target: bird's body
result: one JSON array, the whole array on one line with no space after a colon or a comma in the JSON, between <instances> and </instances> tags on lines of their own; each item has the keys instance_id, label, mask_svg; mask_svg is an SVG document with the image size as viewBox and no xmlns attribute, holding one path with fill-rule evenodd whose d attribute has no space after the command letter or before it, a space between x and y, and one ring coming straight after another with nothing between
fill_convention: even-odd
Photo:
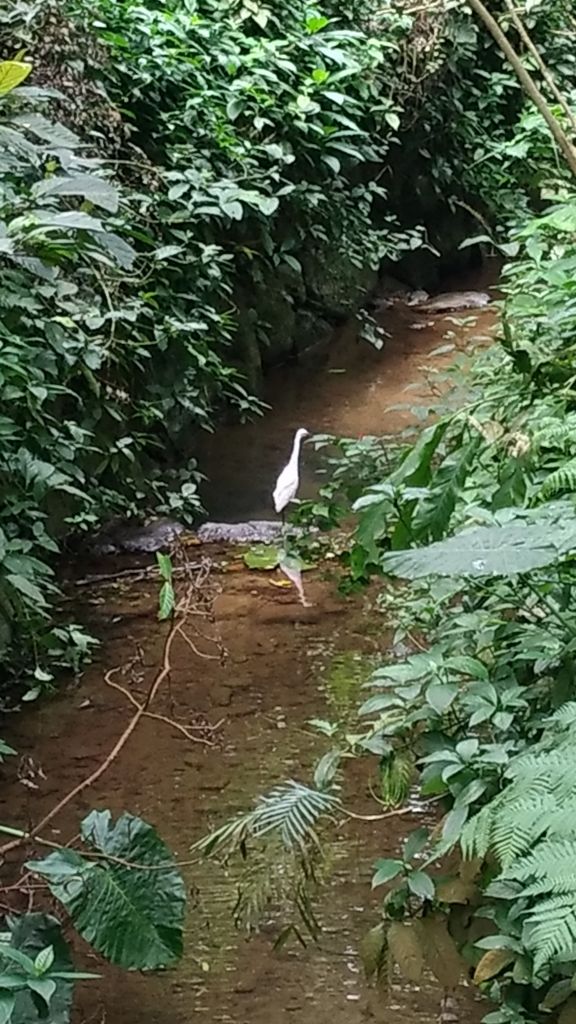
<instances>
[{"instance_id":1,"label":"bird's body","mask_svg":"<svg viewBox=\"0 0 576 1024\"><path fill-rule=\"evenodd\" d=\"M306 429L300 428L295 435L290 459L278 477L273 494L274 510L284 518L284 510L297 494L299 483L299 458L302 441L309 433Z\"/></svg>"}]
</instances>

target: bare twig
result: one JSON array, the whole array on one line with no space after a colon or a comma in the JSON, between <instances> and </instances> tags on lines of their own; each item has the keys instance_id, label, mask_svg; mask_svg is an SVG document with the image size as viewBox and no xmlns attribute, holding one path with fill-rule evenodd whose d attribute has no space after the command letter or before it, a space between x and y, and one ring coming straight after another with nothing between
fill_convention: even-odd
<instances>
[{"instance_id":1,"label":"bare twig","mask_svg":"<svg viewBox=\"0 0 576 1024\"><path fill-rule=\"evenodd\" d=\"M112 676L121 669L118 666L107 671L105 677L105 682L111 687L121 692L138 711L142 712L145 717L161 721L180 732L191 742L203 744L207 746L214 746L214 741L212 738L195 734L192 729L187 727L164 715L145 710L143 706L127 688L118 683L113 681ZM205 725L195 727L198 731L209 732L214 732L221 725L223 720L215 726Z\"/></svg>"},{"instance_id":2,"label":"bare twig","mask_svg":"<svg viewBox=\"0 0 576 1024\"><path fill-rule=\"evenodd\" d=\"M24 838L18 838L0 846L0 857L4 857L8 852L19 847L42 832L55 817L78 796L100 779L119 755L152 703L160 687L171 671L171 663L170 658L172 647L180 626L189 608L191 595L189 591L177 610L165 640L161 667L150 685L145 701L137 709L111 751L101 764L87 777L80 782L59 801L31 830Z\"/></svg>"}]
</instances>

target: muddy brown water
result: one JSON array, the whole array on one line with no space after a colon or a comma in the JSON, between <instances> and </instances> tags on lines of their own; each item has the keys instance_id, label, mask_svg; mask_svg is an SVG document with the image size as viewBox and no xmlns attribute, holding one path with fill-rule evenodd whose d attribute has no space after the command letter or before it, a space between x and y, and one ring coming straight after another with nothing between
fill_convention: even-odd
<instances>
[{"instance_id":1,"label":"muddy brown water","mask_svg":"<svg viewBox=\"0 0 576 1024\"><path fill-rule=\"evenodd\" d=\"M198 654L180 639L175 644L169 681L159 693L153 711L189 726L203 719L218 726L216 747L193 742L162 720L146 718L100 781L68 806L46 831L45 838L64 843L77 833L79 821L91 808L132 811L153 823L181 861L190 861L190 845L217 824L251 806L256 797L287 778L309 781L311 767L328 746L308 725L310 719L338 717L349 712L370 663L384 654L390 641L371 592L344 602L329 571L306 573L307 608L274 574L249 573L228 552L214 552L229 559L228 571L214 574L214 622L199 622L203 636L193 635ZM232 927L231 913L236 897L235 873L212 864L190 864L182 869L189 894L185 955L177 969L154 975L127 974L101 963L82 943L76 943L83 967L102 971L102 980L77 987L74 1024L184 1024L194 1017L235 1024L355 1024L372 1018L394 1024L427 1024L437 1020L441 992L430 977L418 986L396 982L386 1005L365 988L358 953L360 937L377 921L378 895L369 890L374 859L396 855L408 828L426 818L416 804L409 815L377 822L345 821L338 827L317 909L324 930L318 946L287 945L275 953L272 945L283 920L272 906L259 934L250 937ZM451 356L431 356L449 329L461 340L487 336L495 320L492 310L474 311L474 322L456 324L442 316L431 318L405 308L389 316L386 326L394 334L380 354L344 331L321 366L281 371L270 379L271 412L260 423L225 429L205 443L201 463L211 479L204 496L212 520L269 517L270 492L296 427L351 436L397 432L410 422L410 414L388 408L407 399L425 404L430 396L429 375ZM130 708L124 695L104 684L105 670L134 660L132 671L115 677L135 692L145 692L161 661L166 627L156 621L157 590L147 584L119 583L74 594L75 615L103 640L97 660L80 681L34 711L12 718L3 734L20 754L4 766L0 821L28 828L108 755L129 719ZM359 814L376 814L365 765L354 765L346 782L344 803ZM486 1010L465 986L459 994L462 1022L478 1022ZM313 474L304 470L303 493L313 493ZM486 287L478 278L459 287Z\"/></svg>"}]
</instances>

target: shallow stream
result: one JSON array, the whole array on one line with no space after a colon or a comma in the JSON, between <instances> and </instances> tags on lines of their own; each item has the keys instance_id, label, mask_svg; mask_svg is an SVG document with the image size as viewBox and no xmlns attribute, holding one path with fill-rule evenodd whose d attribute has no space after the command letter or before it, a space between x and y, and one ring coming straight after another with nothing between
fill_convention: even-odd
<instances>
[{"instance_id":1,"label":"shallow stream","mask_svg":"<svg viewBox=\"0 0 576 1024\"><path fill-rule=\"evenodd\" d=\"M215 746L193 742L161 720L145 718L109 771L55 820L48 838L65 842L78 831L78 820L93 807L132 811L153 823L181 861L190 859L189 846L213 826L250 807L256 797L284 779L309 780L309 768L325 749L325 743L307 727L308 720L347 712L372 660L385 652L389 641L371 592L345 602L337 593L334 577L321 570L306 573L307 608L276 574L250 572L231 557L228 571L215 575L214 617L195 638L196 652L182 641L176 643L169 682L155 701L154 711L188 725L217 724ZM431 979L420 987L396 983L387 1006L365 988L358 955L359 938L375 923L379 897L370 890L371 866L376 857L395 856L407 828L420 815L416 807L413 814L377 823L350 821L340 826L329 875L318 909L324 930L319 947L288 945L276 954L271 946L280 926L273 910L259 935L249 938L234 929L230 918L235 899L234 879L215 864L183 868L190 893L185 957L177 970L145 978L104 966L80 945L83 966L104 972L100 983L85 983L78 989L74 1024L187 1024L193 1016L238 1024L355 1024L370 1018L393 1024L428 1024L437 1020L440 992ZM409 413L388 408L402 402L425 403L430 396L430 379L452 356L432 354L453 331L460 343L486 337L495 319L491 310L432 317L400 306L384 318L392 337L380 353L344 329L322 363L277 371L269 380L270 413L258 423L222 429L202 445L201 464L210 479L203 496L211 519L233 521L270 517L270 493L296 427L349 436L398 432L410 422ZM115 678L144 692L161 659L166 627L156 622L157 585L123 582L72 591L75 613L103 642L96 662L77 685L28 713L14 717L5 737L20 753L6 768L0 820L28 828L109 753L129 718L130 706L122 694L104 684L105 670L133 661L131 671ZM370 781L363 766L353 766L344 796L357 813L373 814L378 808L368 794ZM466 988L459 994L462 1024L474 1024L485 1012ZM311 459L303 469L303 494L311 494L316 483ZM477 278L458 287L484 287L486 282Z\"/></svg>"}]
</instances>

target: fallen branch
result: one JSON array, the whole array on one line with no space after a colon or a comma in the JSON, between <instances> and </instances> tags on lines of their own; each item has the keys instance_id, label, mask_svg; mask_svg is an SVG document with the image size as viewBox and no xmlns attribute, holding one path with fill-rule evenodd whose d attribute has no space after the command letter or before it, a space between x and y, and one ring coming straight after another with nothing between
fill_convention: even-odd
<instances>
[{"instance_id":1,"label":"fallen branch","mask_svg":"<svg viewBox=\"0 0 576 1024\"><path fill-rule=\"evenodd\" d=\"M152 712L146 709L127 688L118 683L113 681L112 676L121 669L118 666L107 671L105 675L105 680L106 684L122 693L137 710L142 712L144 716L161 721L183 734L186 738L192 742L202 744L209 746L214 746L214 742L211 737L201 736L197 735L189 728L164 715ZM215 732L222 724L224 720L222 719L215 725L204 724L195 728L206 732ZM179 631L181 636L181 630L179 626Z\"/></svg>"},{"instance_id":2,"label":"fallen branch","mask_svg":"<svg viewBox=\"0 0 576 1024\"><path fill-rule=\"evenodd\" d=\"M189 609L191 588L177 609L164 643L162 665L151 684L144 702L140 704L113 748L103 762L86 778L79 783L65 796L23 837L18 838L0 846L0 857L5 857L6 854L38 836L55 817L78 796L101 778L119 755L142 718L146 715L160 687L171 671L170 655L174 641Z\"/></svg>"}]
</instances>

